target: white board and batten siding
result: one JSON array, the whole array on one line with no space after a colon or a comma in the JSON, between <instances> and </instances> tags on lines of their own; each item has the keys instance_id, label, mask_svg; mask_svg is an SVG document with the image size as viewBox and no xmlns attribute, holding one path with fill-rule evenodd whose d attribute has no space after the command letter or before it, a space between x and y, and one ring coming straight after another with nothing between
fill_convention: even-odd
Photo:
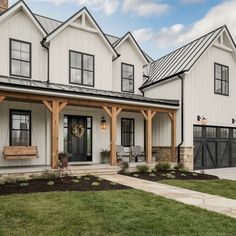
<instances>
[{"instance_id":1,"label":"white board and batten siding","mask_svg":"<svg viewBox=\"0 0 236 236\"><path fill-rule=\"evenodd\" d=\"M158 86L155 85L145 89L144 93L146 97L165 99L172 99L181 101L181 80L177 78L175 78L159 84L158 85ZM168 114L162 113L157 113L153 120L153 146L170 146L171 144L171 122L169 118ZM177 145L180 141L181 123L181 107L178 108L176 117L177 123L177 136L176 141Z\"/></svg>"},{"instance_id":2,"label":"white board and batten siding","mask_svg":"<svg viewBox=\"0 0 236 236\"><path fill-rule=\"evenodd\" d=\"M50 165L50 149L51 135L50 122L48 122L50 119L50 115L48 115L46 109L44 105L32 103L28 103L8 101L2 101L0 108L0 145L1 149L0 156L0 167L9 166L23 166L46 165ZM9 146L10 138L10 127L9 123L10 117L10 109L21 110L27 110L31 111L31 123L32 121L31 138L32 146L38 146L38 158L34 159L22 160L5 160L2 151L4 146Z\"/></svg>"},{"instance_id":3,"label":"white board and batten siding","mask_svg":"<svg viewBox=\"0 0 236 236\"><path fill-rule=\"evenodd\" d=\"M143 69L144 63L143 65L143 60L140 55L134 47L130 40L131 39L127 39L116 49L117 51L121 56L113 62L113 74L112 78L113 86L113 90L116 91L120 92L122 88L121 89L122 84L121 77L122 79L121 70L121 63L124 63L129 64L134 66L134 93L137 94L141 94L141 92L139 88L143 83Z\"/></svg>"},{"instance_id":4,"label":"white board and batten siding","mask_svg":"<svg viewBox=\"0 0 236 236\"><path fill-rule=\"evenodd\" d=\"M41 44L42 36L39 31L37 27L33 24L28 16L22 11L19 11L10 18L0 24L0 30L1 34L0 41L0 75L8 76L10 72L9 65L9 44L10 38L18 40L25 41L31 43L32 51L32 78L35 80L47 81L47 53L46 49L42 48Z\"/></svg>"},{"instance_id":5,"label":"white board and batten siding","mask_svg":"<svg viewBox=\"0 0 236 236\"><path fill-rule=\"evenodd\" d=\"M202 56L201 58L195 65L186 77L185 82L185 117L185 135L186 145L193 146L193 124L198 124L197 119L197 115L204 115L208 121L208 125L223 126L236 127L232 123L232 118L236 118L236 110L235 106L236 100L236 94L235 90L236 86L236 62L235 53L230 52L216 47L212 45ZM229 67L229 96L220 95L214 93L214 63L218 63Z\"/></svg>"},{"instance_id":6,"label":"white board and batten siding","mask_svg":"<svg viewBox=\"0 0 236 236\"><path fill-rule=\"evenodd\" d=\"M66 28L50 41L50 82L66 84L69 84L69 50L71 50L83 53L94 55L95 64L94 73L94 88L97 89L112 90L112 53L101 39L97 34L93 32L89 32L79 29L78 29L69 26Z\"/></svg>"}]
</instances>

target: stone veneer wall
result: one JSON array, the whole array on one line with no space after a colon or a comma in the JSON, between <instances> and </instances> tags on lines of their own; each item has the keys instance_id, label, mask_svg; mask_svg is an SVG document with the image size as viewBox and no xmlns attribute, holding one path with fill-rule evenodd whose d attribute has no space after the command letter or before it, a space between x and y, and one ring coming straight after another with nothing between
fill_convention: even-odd
<instances>
[{"instance_id":1,"label":"stone veneer wall","mask_svg":"<svg viewBox=\"0 0 236 236\"><path fill-rule=\"evenodd\" d=\"M184 164L185 167L189 170L193 170L194 156L194 147L181 147L180 150L180 162Z\"/></svg>"},{"instance_id":2,"label":"stone veneer wall","mask_svg":"<svg viewBox=\"0 0 236 236\"><path fill-rule=\"evenodd\" d=\"M176 156L175 158L171 157L171 147L164 146L162 147L153 147L153 156L156 156L156 160L157 162L162 161L174 162L175 164L177 161L177 147L176 150ZM193 170L193 155L194 147L181 147L180 150L180 162L183 163L188 170Z\"/></svg>"},{"instance_id":3,"label":"stone veneer wall","mask_svg":"<svg viewBox=\"0 0 236 236\"><path fill-rule=\"evenodd\" d=\"M177 159L176 158L172 158L171 155L171 147L167 146L162 146L160 147L153 147L153 155L156 156L156 161L158 162L163 161L172 162L176 162Z\"/></svg>"}]
</instances>

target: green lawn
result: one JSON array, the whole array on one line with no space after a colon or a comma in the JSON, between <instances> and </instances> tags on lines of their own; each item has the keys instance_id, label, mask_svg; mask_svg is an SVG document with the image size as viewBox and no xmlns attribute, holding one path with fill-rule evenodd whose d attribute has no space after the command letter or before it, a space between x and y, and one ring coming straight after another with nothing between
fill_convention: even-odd
<instances>
[{"instance_id":1,"label":"green lawn","mask_svg":"<svg viewBox=\"0 0 236 236\"><path fill-rule=\"evenodd\" d=\"M60 192L42 193L22 195L13 195L0 197L0 236L11 235L11 236L18 235L22 236L27 235L67 235L85 235L114 236L125 235L131 236L142 235L147 236L166 235L170 236L175 235L207 235L211 236L224 235L236 235L236 220L222 215L172 201L145 192L134 190L123 190L119 191L87 192Z\"/></svg>"},{"instance_id":2,"label":"green lawn","mask_svg":"<svg viewBox=\"0 0 236 236\"><path fill-rule=\"evenodd\" d=\"M173 180L164 180L160 182L166 184L189 189L202 192L221 196L229 198L236 199L236 181L226 180L218 179L220 180L175 180L171 179Z\"/></svg>"}]
</instances>

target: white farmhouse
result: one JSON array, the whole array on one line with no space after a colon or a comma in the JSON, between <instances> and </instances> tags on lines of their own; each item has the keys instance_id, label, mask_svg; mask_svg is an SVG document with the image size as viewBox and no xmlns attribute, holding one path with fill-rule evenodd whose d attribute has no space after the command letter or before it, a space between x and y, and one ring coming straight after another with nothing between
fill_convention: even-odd
<instances>
[{"instance_id":1,"label":"white farmhouse","mask_svg":"<svg viewBox=\"0 0 236 236\"><path fill-rule=\"evenodd\" d=\"M154 61L142 50L130 32L120 38L104 33L87 9L83 8L64 22L59 21L32 13L24 1L20 1L8 8L8 0L0 0L0 151L0 167L16 167L27 168L51 166L53 168L58 168L58 153L63 152L71 153L70 165L95 165L102 162L101 153L104 149L110 151L110 165L117 166L117 158L126 158L131 162L140 161L132 150L138 147L145 151L144 160L149 164L162 160L175 162L182 161L190 169L236 166L236 131L234 124L233 102L236 95L232 90L236 86L234 76L236 68L235 59L235 46L226 26L221 27L158 60Z\"/></svg>"}]
</instances>

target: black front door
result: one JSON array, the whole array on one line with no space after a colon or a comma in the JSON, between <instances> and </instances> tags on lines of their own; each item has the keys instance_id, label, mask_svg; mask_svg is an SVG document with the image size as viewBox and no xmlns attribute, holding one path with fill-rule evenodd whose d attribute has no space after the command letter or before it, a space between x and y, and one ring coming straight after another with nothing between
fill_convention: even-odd
<instances>
[{"instance_id":1,"label":"black front door","mask_svg":"<svg viewBox=\"0 0 236 236\"><path fill-rule=\"evenodd\" d=\"M91 156L91 141L92 137L91 132L91 117L77 116L67 116L67 120L68 124L67 128L68 148L67 146L68 151L71 155L71 159L69 159L73 162L78 161L82 162L85 161L91 161L92 157Z\"/></svg>"}]
</instances>

